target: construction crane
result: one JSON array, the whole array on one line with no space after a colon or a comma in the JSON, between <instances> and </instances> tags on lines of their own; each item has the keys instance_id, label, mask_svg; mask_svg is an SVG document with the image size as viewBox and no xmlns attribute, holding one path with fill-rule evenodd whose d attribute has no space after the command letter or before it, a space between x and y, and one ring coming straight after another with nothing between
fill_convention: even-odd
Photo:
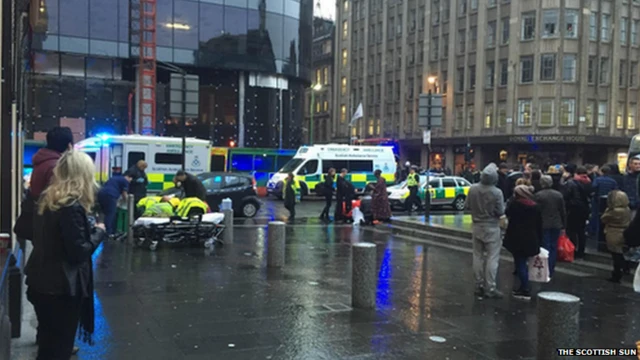
<instances>
[{"instance_id":1,"label":"construction crane","mask_svg":"<svg viewBox=\"0 0 640 360\"><path fill-rule=\"evenodd\" d=\"M156 94L157 72L156 43L156 0L135 0L131 2L130 20L131 22L131 43L132 49L135 49L137 44L139 63L137 77L136 105L137 113L136 124L135 129L139 129L140 134L151 135L155 134L156 120ZM137 55L133 50L131 56Z\"/></svg>"}]
</instances>

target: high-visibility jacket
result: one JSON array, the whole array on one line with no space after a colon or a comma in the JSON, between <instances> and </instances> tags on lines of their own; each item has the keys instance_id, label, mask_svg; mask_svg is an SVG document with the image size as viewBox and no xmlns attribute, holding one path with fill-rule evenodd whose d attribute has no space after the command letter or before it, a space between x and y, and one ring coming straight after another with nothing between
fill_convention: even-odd
<instances>
[{"instance_id":1,"label":"high-visibility jacket","mask_svg":"<svg viewBox=\"0 0 640 360\"><path fill-rule=\"evenodd\" d=\"M407 178L407 185L408 187L419 186L419 175L416 173L412 174L409 174Z\"/></svg>"},{"instance_id":2,"label":"high-visibility jacket","mask_svg":"<svg viewBox=\"0 0 640 360\"><path fill-rule=\"evenodd\" d=\"M138 201L137 206L139 208L143 208L145 211L154 205L161 202L162 198L163 197L155 196L149 196L143 198Z\"/></svg>"},{"instance_id":3,"label":"high-visibility jacket","mask_svg":"<svg viewBox=\"0 0 640 360\"><path fill-rule=\"evenodd\" d=\"M159 202L145 209L145 210L142 216L145 217L170 217L174 215L174 207L168 202Z\"/></svg>"},{"instance_id":4,"label":"high-visibility jacket","mask_svg":"<svg viewBox=\"0 0 640 360\"><path fill-rule=\"evenodd\" d=\"M293 182L293 188L296 195L297 196L299 196L300 192L300 184L298 180L294 179ZM285 178L283 182L283 189L282 187L283 195L283 199L287 198L286 197L286 190L288 183L288 178Z\"/></svg>"},{"instance_id":5,"label":"high-visibility jacket","mask_svg":"<svg viewBox=\"0 0 640 360\"><path fill-rule=\"evenodd\" d=\"M186 198L182 199L178 208L175 215L182 217L187 217L192 209L202 209L204 213L208 213L208 207L207 203L203 201L196 197Z\"/></svg>"}]
</instances>

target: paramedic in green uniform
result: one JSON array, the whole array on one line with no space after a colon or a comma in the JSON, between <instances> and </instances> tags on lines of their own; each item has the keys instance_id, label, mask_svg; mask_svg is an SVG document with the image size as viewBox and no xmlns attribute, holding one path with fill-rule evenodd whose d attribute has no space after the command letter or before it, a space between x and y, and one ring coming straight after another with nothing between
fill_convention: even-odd
<instances>
[{"instance_id":1,"label":"paramedic in green uniform","mask_svg":"<svg viewBox=\"0 0 640 360\"><path fill-rule=\"evenodd\" d=\"M420 184L420 179L419 174L416 173L416 167L412 166L409 173L407 177L407 186L409 190L409 195L405 202L405 209L410 215L414 204L417 204L418 210L422 212L422 206L421 202L418 197L418 188ZM426 191L428 192L428 188Z\"/></svg>"}]
</instances>

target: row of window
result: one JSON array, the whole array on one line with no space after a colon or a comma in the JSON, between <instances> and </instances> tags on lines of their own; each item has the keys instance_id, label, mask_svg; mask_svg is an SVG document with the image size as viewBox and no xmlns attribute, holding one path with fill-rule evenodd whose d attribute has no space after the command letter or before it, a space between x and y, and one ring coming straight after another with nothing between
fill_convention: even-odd
<instances>
[{"instance_id":1,"label":"row of window","mask_svg":"<svg viewBox=\"0 0 640 360\"><path fill-rule=\"evenodd\" d=\"M595 119L595 125L600 128L605 128L609 126L608 120L609 114L607 101L589 101L586 107L584 117L580 117L580 122L584 122L587 127L593 127ZM554 109L555 99L538 99L538 119L537 124L540 126L551 126L555 125L555 113ZM560 105L560 111L559 126L576 126L576 110L575 99L562 99ZM520 99L518 102L518 109L517 126L531 126L533 123L533 107L531 99ZM636 124L637 104L631 103L626 112L626 128L630 130L636 129ZM615 123L617 129L625 129L625 103L619 103L617 109ZM597 114L594 112L597 108Z\"/></svg>"},{"instance_id":2,"label":"row of window","mask_svg":"<svg viewBox=\"0 0 640 360\"><path fill-rule=\"evenodd\" d=\"M599 36L601 41L606 42L611 41L611 32L612 28L611 19L611 15L604 13L599 16L597 12L591 12L589 19L589 38L593 41L597 41ZM638 34L638 30L640 29L640 20L634 19L631 20L626 17L622 17L618 26L619 34L619 40L622 45L629 43L632 45L639 45L640 41Z\"/></svg>"}]
</instances>

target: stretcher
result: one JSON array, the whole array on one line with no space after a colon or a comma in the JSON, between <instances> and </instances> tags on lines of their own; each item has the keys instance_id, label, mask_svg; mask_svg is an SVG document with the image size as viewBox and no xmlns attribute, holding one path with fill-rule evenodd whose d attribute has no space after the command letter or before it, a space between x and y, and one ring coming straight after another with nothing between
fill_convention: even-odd
<instances>
[{"instance_id":1,"label":"stretcher","mask_svg":"<svg viewBox=\"0 0 640 360\"><path fill-rule=\"evenodd\" d=\"M213 247L217 244L222 244L220 236L224 230L224 226L220 224L224 218L224 214L220 213L209 213L188 218L173 217L169 218L156 218L142 217L137 219L134 223L132 227L135 245L142 247L147 246L150 250L155 251L160 243L164 243L174 245L178 244L187 245L202 245L207 248Z\"/></svg>"}]
</instances>

